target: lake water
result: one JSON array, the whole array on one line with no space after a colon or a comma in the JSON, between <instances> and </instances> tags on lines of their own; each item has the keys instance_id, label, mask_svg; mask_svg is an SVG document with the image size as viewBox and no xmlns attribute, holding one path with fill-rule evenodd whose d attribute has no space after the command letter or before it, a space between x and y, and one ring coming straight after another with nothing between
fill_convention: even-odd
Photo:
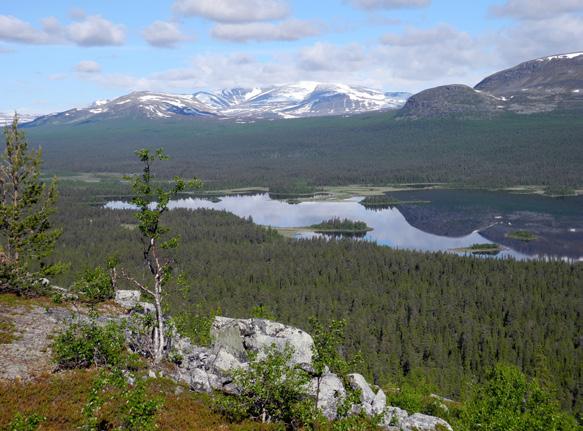
<instances>
[{"instance_id":1,"label":"lake water","mask_svg":"<svg viewBox=\"0 0 583 431\"><path fill-rule=\"evenodd\" d=\"M521 259L536 258L560 258L572 260L583 260L583 197L552 199L547 197L496 192L444 190L421 190L391 193L392 197L401 200L415 200L430 201L425 204L405 205L377 210L367 209L358 202L363 198L357 196L344 201L313 201L294 204L272 199L266 194L246 196L227 196L215 203L203 199L189 198L172 201L169 207L190 209L207 208L228 211L242 217L251 217L255 223L275 227L296 227L309 226L334 217L365 221L373 229L363 239L395 248L428 251L449 251L479 243L498 243L504 248L497 256ZM514 230L527 230L536 235L536 239L528 242L510 239L506 236ZM127 202L113 201L106 204L106 208L117 209L132 208ZM309 237L319 234L304 232L298 237Z\"/></svg>"}]
</instances>

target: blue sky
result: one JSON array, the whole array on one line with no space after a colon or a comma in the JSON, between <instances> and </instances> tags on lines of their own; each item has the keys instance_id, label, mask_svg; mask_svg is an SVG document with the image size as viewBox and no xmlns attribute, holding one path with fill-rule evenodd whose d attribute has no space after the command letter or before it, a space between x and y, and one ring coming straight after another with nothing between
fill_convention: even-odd
<instances>
[{"instance_id":1,"label":"blue sky","mask_svg":"<svg viewBox=\"0 0 583 431\"><path fill-rule=\"evenodd\" d=\"M363 85L390 91L416 91L447 83L475 84L487 74L535 57L583 50L583 0L483 0L463 1L431 0L228 0L72 1L68 0L36 1L21 0L0 2L0 112L46 113L90 104L93 100L113 98L134 90L145 90L190 93L199 89L216 89L237 86L263 86L305 80Z\"/></svg>"}]
</instances>

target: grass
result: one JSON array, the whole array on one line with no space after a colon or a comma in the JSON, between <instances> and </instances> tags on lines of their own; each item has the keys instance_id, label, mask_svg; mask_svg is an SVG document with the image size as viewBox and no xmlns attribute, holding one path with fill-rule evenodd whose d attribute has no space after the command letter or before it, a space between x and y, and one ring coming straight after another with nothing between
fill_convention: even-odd
<instances>
[{"instance_id":1,"label":"grass","mask_svg":"<svg viewBox=\"0 0 583 431\"><path fill-rule=\"evenodd\" d=\"M411 204L427 204L431 201L423 200L412 200L408 201L400 200L388 195L369 195L371 196L366 196L363 200L358 202L366 208L381 208L400 205Z\"/></svg>"},{"instance_id":2,"label":"grass","mask_svg":"<svg viewBox=\"0 0 583 431\"><path fill-rule=\"evenodd\" d=\"M531 232L524 230L518 230L520 231L515 231L507 233L506 236L508 238L527 242L532 241L537 239L537 236Z\"/></svg>"},{"instance_id":3,"label":"grass","mask_svg":"<svg viewBox=\"0 0 583 431\"><path fill-rule=\"evenodd\" d=\"M34 382L16 383L0 383L0 429L6 429L15 416L19 413L25 416L37 414L46 418L39 428L44 431L78 430L83 421L82 410L87 400L92 383L97 374L95 369L90 370L77 370L46 376ZM231 424L211 409L208 396L191 392L184 388L182 392L176 390L178 386L167 379L154 379L147 382L148 395L161 398L164 406L157 412L155 420L159 430L191 430L204 431L217 430L232 431L271 430L276 427L252 422L245 422L241 424ZM116 409L108 409L102 414L117 415ZM116 422L116 417L110 417L111 424Z\"/></svg>"},{"instance_id":4,"label":"grass","mask_svg":"<svg viewBox=\"0 0 583 431\"><path fill-rule=\"evenodd\" d=\"M14 334L15 330L15 326L12 322L6 321L4 317L0 317L0 345L5 344L11 344L17 338Z\"/></svg>"}]
</instances>

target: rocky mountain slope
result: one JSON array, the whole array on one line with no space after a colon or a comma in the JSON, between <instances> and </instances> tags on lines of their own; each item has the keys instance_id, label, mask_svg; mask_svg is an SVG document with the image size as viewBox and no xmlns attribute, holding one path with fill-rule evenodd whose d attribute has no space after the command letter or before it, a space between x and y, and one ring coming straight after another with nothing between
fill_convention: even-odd
<instances>
[{"instance_id":1,"label":"rocky mountain slope","mask_svg":"<svg viewBox=\"0 0 583 431\"><path fill-rule=\"evenodd\" d=\"M267 118L295 118L315 116L348 115L365 112L401 108L410 95L406 93L384 93L376 90L339 84L324 84L313 82L300 82L300 83L262 88L235 88L214 93L205 91L185 95L147 92L136 92L111 100L98 101L85 108L77 108L36 118L29 126L49 124L74 124L112 119L144 118L148 119L193 118L237 119L243 121Z\"/></svg>"},{"instance_id":2,"label":"rocky mountain slope","mask_svg":"<svg viewBox=\"0 0 583 431\"><path fill-rule=\"evenodd\" d=\"M522 63L512 68L491 75L472 88L460 85L451 85L428 89L411 97L399 113L400 117L413 119L422 118L434 118L451 116L474 117L490 116L502 112L513 112L521 114L583 109L583 52L550 56Z\"/></svg>"}]
</instances>

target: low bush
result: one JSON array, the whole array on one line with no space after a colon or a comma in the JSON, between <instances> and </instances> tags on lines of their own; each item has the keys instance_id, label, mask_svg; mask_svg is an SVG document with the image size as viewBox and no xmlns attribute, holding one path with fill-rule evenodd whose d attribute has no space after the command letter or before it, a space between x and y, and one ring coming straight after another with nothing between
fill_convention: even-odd
<instances>
[{"instance_id":1,"label":"low bush","mask_svg":"<svg viewBox=\"0 0 583 431\"><path fill-rule=\"evenodd\" d=\"M123 325L115 322L110 322L101 326L94 317L89 323L75 323L71 325L55 337L52 347L54 358L60 368L64 369L79 368L86 368L92 366L120 366L127 357L127 351Z\"/></svg>"},{"instance_id":2,"label":"low bush","mask_svg":"<svg viewBox=\"0 0 583 431\"><path fill-rule=\"evenodd\" d=\"M322 419L315 404L308 394L309 375L299 368L288 366L294 350L289 346L282 352L278 351L276 347L272 346L264 351L261 356L256 355L252 357L248 369L237 369L232 372L233 382L240 392L237 396L218 395L215 401L217 409L230 420L240 422L245 419L252 419L267 423L275 422L284 424L295 429L312 424Z\"/></svg>"},{"instance_id":3,"label":"low bush","mask_svg":"<svg viewBox=\"0 0 583 431\"><path fill-rule=\"evenodd\" d=\"M110 275L107 270L98 266L98 267L87 269L83 272L78 280L73 284L72 288L79 296L84 301L94 303L101 302L113 298L115 294Z\"/></svg>"}]
</instances>

